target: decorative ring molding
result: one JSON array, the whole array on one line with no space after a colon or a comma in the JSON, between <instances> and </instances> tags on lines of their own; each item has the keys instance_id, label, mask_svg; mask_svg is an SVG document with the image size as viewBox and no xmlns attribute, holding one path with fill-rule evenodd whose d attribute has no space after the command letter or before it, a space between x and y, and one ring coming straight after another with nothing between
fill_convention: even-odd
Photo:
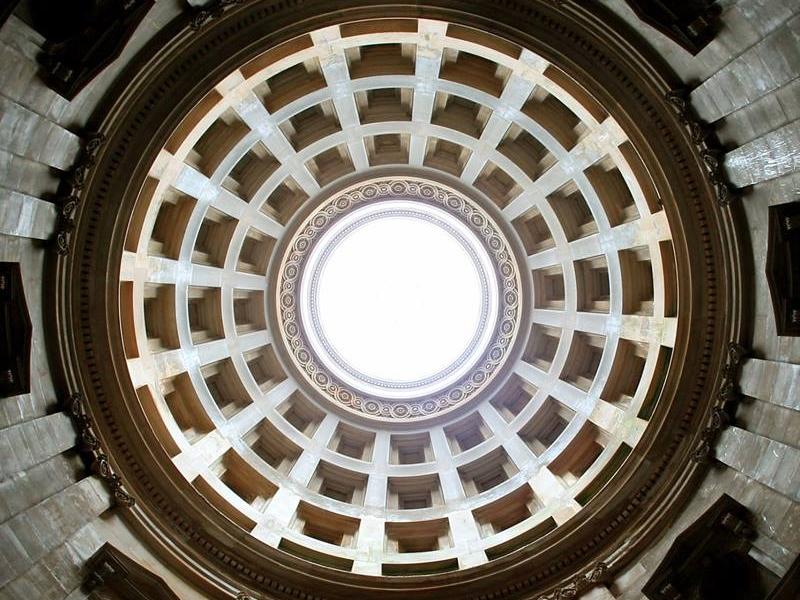
<instances>
[{"instance_id":1,"label":"decorative ring molding","mask_svg":"<svg viewBox=\"0 0 800 600\"><path fill-rule=\"evenodd\" d=\"M728 347L728 360L722 371L722 380L717 395L715 405L713 409L710 424L703 429L700 443L691 458L698 463L706 464L710 463L714 453L714 445L720 433L732 422L740 396L737 383L740 366L747 354L746 348L735 342L729 342Z\"/></svg>"},{"instance_id":2,"label":"decorative ring molding","mask_svg":"<svg viewBox=\"0 0 800 600\"><path fill-rule=\"evenodd\" d=\"M304 222L293 236L281 265L276 304L280 311L282 336L296 363L310 383L334 401L351 410L375 417L394 419L411 419L429 416L451 408L476 395L491 382L504 363L519 326L519 314L522 307L519 275L513 255L503 234L490 217L464 195L441 184L412 176L379 179L358 184L336 194L317 208ZM486 349L477 361L475 368L446 389L433 395L406 400L367 396L345 384L325 368L308 342L299 313L301 287L299 283L308 257L315 247L315 243L332 224L358 207L391 199L409 199L438 207L455 216L481 240L486 251L491 254L499 281L499 303L497 323L492 325L493 334Z\"/></svg>"},{"instance_id":3,"label":"decorative ring molding","mask_svg":"<svg viewBox=\"0 0 800 600\"><path fill-rule=\"evenodd\" d=\"M97 155L105 140L104 134L92 132L85 135L81 150L73 166L64 176L61 183L57 200L59 207L57 227L53 241L57 254L66 255L70 250L70 241L73 229L75 225L74 217L79 208L80 196L88 174L94 165Z\"/></svg>"}]
</instances>

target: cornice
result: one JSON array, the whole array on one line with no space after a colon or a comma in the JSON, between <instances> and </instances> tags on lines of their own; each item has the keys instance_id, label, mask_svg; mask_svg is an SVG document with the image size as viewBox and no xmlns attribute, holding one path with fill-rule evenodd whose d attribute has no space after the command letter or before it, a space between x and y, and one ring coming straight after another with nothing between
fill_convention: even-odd
<instances>
[{"instance_id":1,"label":"cornice","mask_svg":"<svg viewBox=\"0 0 800 600\"><path fill-rule=\"evenodd\" d=\"M102 478L108 486L117 505L127 508L135 506L135 498L127 492L120 477L111 465L108 456L104 450L100 441L94 431L94 426L84 407L84 398L80 392L75 392L69 397L66 409L67 413L71 418L78 433L79 442L78 447L80 452L87 457L92 472Z\"/></svg>"},{"instance_id":2,"label":"cornice","mask_svg":"<svg viewBox=\"0 0 800 600\"><path fill-rule=\"evenodd\" d=\"M608 568L606 564L602 562L598 562L595 566L585 573L573 578L572 580L549 593L538 597L537 600L565 600L578 597L578 595L592 588L606 579Z\"/></svg>"},{"instance_id":3,"label":"cornice","mask_svg":"<svg viewBox=\"0 0 800 600\"><path fill-rule=\"evenodd\" d=\"M70 249L70 241L75 225L75 215L78 211L81 200L81 194L89 173L95 164L97 156L105 140L105 136L97 132L90 132L83 136L81 149L72 167L64 173L62 177L56 202L58 206L58 217L56 230L53 241L56 252L61 255L67 254Z\"/></svg>"},{"instance_id":4,"label":"cornice","mask_svg":"<svg viewBox=\"0 0 800 600\"><path fill-rule=\"evenodd\" d=\"M722 150L711 127L698 118L689 101L687 90L682 88L668 91L665 95L666 99L675 109L682 125L687 128L707 171L708 178L716 193L719 207L727 207L737 198L732 191L726 179L722 164Z\"/></svg>"},{"instance_id":5,"label":"cornice","mask_svg":"<svg viewBox=\"0 0 800 600\"><path fill-rule=\"evenodd\" d=\"M244 3L247 0L214 0L203 8L197 9L193 12L190 24L190 28L194 31L199 31L208 23L223 16L225 12L231 8Z\"/></svg>"}]
</instances>

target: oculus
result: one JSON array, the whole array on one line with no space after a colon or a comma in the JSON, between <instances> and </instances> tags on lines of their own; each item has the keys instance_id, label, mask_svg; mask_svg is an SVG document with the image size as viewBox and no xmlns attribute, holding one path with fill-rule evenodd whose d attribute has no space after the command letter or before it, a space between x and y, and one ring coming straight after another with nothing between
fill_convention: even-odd
<instances>
[{"instance_id":1,"label":"oculus","mask_svg":"<svg viewBox=\"0 0 800 600\"><path fill-rule=\"evenodd\" d=\"M298 226L281 265L277 300L283 337L291 356L307 380L325 395L346 407L373 416L399 418L424 416L446 410L481 391L502 367L517 330L520 307L519 274L507 241L493 220L478 205L454 189L417 177L397 177L367 181L332 195Z\"/></svg>"},{"instance_id":2,"label":"oculus","mask_svg":"<svg viewBox=\"0 0 800 600\"><path fill-rule=\"evenodd\" d=\"M497 311L497 284L489 255L469 229L447 212L413 201L375 202L348 215L323 235L308 262L301 285L303 326L320 359L342 380L368 394L404 398L434 393L460 377L473 365L489 341Z\"/></svg>"}]
</instances>

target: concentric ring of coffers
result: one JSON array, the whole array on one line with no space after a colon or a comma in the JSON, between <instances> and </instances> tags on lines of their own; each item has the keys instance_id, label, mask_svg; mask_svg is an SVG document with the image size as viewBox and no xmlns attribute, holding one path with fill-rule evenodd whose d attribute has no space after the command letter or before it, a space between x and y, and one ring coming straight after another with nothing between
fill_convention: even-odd
<instances>
[{"instance_id":1,"label":"concentric ring of coffers","mask_svg":"<svg viewBox=\"0 0 800 600\"><path fill-rule=\"evenodd\" d=\"M280 312L280 326L285 345L308 381L332 400L355 411L378 417L407 419L430 415L466 401L488 385L503 365L518 328L521 305L519 274L515 259L502 232L479 206L457 191L419 176L407 175L366 181L338 192L312 212L295 231L280 265L276 302ZM338 357L321 330L312 293L320 262L331 244L336 244L341 236L364 222L393 215L420 218L446 229L468 252L479 276L482 299L479 322L462 353L439 372L415 381L403 382L382 381L359 372ZM436 336L434 331L418 343L430 343ZM415 240L406 240L411 246Z\"/></svg>"},{"instance_id":2,"label":"concentric ring of coffers","mask_svg":"<svg viewBox=\"0 0 800 600\"><path fill-rule=\"evenodd\" d=\"M152 166L139 200L141 220L133 226L121 264L120 298L129 374L171 460L196 491L256 540L322 566L369 575L413 575L467 568L494 560L543 537L574 517L613 476L649 423L669 363L677 322L676 282L669 224L646 168L620 125L570 77L534 53L477 30L433 20L403 19L351 23L321 29L272 49L221 79L177 129ZM275 349L284 335L291 351L303 351L292 334L270 328L268 271L296 213L345 177L388 165L445 174L494 205L528 255L519 275L532 281L521 355L481 401L432 425L415 425L413 419L391 430L332 411L305 392Z\"/></svg>"}]
</instances>

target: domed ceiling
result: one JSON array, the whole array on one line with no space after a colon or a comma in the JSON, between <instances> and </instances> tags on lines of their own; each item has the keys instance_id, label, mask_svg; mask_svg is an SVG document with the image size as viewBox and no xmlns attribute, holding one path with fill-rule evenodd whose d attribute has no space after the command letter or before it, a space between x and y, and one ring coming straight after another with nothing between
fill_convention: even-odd
<instances>
[{"instance_id":1,"label":"domed ceiling","mask_svg":"<svg viewBox=\"0 0 800 600\"><path fill-rule=\"evenodd\" d=\"M643 55L609 29L598 30L586 9L492 3L469 14L438 6L363 8L327 13L321 4L277 5L255 2L184 28L133 77L99 127L107 137L86 187L71 254L62 259L61 320L70 331L63 352L73 388L83 391L114 467L136 502L129 515L193 579L220 598L242 593L330 598L394 596L477 598L494 589L509 597L531 597L561 584L579 589L620 565L664 523L697 468L690 458L715 401L709 365L723 363L733 321L716 302L736 284L735 244L687 124L668 102L669 82ZM491 4L499 20L486 21Z\"/></svg>"}]
</instances>

